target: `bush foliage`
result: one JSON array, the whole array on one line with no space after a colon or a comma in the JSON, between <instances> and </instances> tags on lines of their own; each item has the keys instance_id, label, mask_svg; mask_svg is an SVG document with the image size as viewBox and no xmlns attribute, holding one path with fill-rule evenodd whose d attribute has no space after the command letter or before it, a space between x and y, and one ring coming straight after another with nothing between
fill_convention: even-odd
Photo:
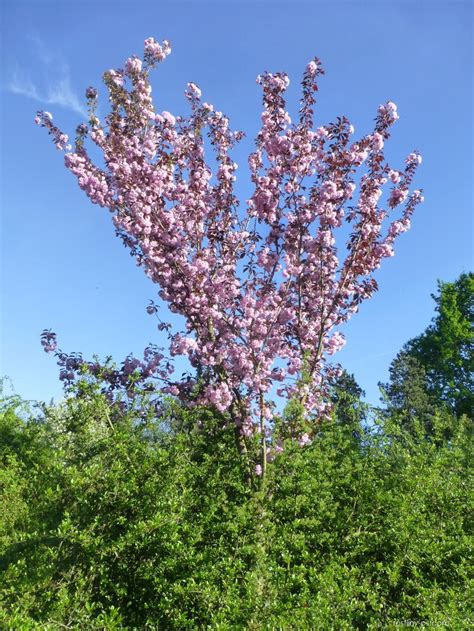
<instances>
[{"instance_id":1,"label":"bush foliage","mask_svg":"<svg viewBox=\"0 0 474 631\"><path fill-rule=\"evenodd\" d=\"M427 438L423 422L412 418L408 430L397 412L366 424L364 414L343 400L339 421L337 404L333 420L321 428L313 443L302 448L290 442L270 464L263 489L249 489L231 428L222 427L222 420L207 410L184 411L171 406L158 418L136 418L133 412L121 412L92 388L58 405L24 412L15 398L4 398L0 414L0 490L3 509L0 527L0 626L9 629L367 629L423 623L451 629L468 629L474 617L469 602L469 553L472 542L472 516L469 512L472 484L472 435L470 421L443 410L432 417L433 432Z\"/></svg>"}]
</instances>

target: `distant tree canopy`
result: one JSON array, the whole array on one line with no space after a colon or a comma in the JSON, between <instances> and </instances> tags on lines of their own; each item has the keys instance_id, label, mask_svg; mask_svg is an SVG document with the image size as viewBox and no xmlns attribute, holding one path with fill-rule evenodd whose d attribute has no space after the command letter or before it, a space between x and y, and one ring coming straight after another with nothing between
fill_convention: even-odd
<instances>
[{"instance_id":1,"label":"distant tree canopy","mask_svg":"<svg viewBox=\"0 0 474 631\"><path fill-rule=\"evenodd\" d=\"M436 314L431 323L422 334L408 341L392 363L390 369L390 382L382 386L388 398L390 407L426 417L439 405L444 405L453 413L458 416L465 414L472 417L474 409L474 385L473 380L474 364L473 341L474 303L474 273L464 273L455 282L438 282L438 294L432 296L436 304Z\"/></svg>"}]
</instances>

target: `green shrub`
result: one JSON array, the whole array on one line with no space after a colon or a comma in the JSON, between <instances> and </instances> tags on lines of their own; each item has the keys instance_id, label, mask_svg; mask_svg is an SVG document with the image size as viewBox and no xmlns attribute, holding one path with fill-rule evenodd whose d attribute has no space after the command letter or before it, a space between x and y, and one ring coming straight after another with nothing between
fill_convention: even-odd
<instances>
[{"instance_id":1,"label":"green shrub","mask_svg":"<svg viewBox=\"0 0 474 631\"><path fill-rule=\"evenodd\" d=\"M0 526L1 626L8 629L340 629L394 627L402 621L468 629L473 617L469 596L469 551L472 546L472 516L469 511L472 485L472 440L470 421L438 414L432 438L406 430L396 418L368 429L334 421L325 425L311 445L301 448L290 444L270 465L264 487L258 491L248 489L231 430L219 428L218 420L205 410L185 412L171 408L161 419L142 420L108 405L102 396L93 392L24 418L15 411L16 402L7 402L0 410L0 490L3 509Z\"/></svg>"}]
</instances>

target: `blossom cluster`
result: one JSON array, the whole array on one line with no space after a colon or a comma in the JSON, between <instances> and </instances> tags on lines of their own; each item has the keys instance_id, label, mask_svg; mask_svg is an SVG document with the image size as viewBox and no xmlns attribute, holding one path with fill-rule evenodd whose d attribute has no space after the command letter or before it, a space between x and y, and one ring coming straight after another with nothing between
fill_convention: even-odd
<instances>
[{"instance_id":1,"label":"blossom cluster","mask_svg":"<svg viewBox=\"0 0 474 631\"><path fill-rule=\"evenodd\" d=\"M82 380L91 380L99 385L102 392L110 402L118 404L124 409L134 408L141 395L154 393L162 391L160 385L168 382L174 370L173 365L160 348L150 344L144 351L142 360L130 355L125 358L119 367L113 364L109 358L103 363L97 357L92 361L86 361L80 353L66 353L58 348L56 334L50 330L44 330L41 335L41 343L45 352L55 354L59 368L59 377L68 391ZM161 402L160 397L153 399L148 398L147 405L152 404L159 406Z\"/></svg>"},{"instance_id":2,"label":"blossom cluster","mask_svg":"<svg viewBox=\"0 0 474 631\"><path fill-rule=\"evenodd\" d=\"M56 126L52 122L53 118L51 113L46 111L38 111L35 117L35 123L47 129L49 134L50 134L55 145L58 150L70 150L72 146L68 143L69 137L65 134Z\"/></svg>"},{"instance_id":3,"label":"blossom cluster","mask_svg":"<svg viewBox=\"0 0 474 631\"><path fill-rule=\"evenodd\" d=\"M152 101L149 69L169 55L171 45L146 39L144 58L130 57L121 69L105 72L104 81L109 93L110 111L103 124L91 112L90 125L80 125L74 151L66 153L65 163L92 202L111 210L115 230L159 289L159 297L186 320L186 331L171 336L170 354L187 356L197 375L193 383L172 382L169 373L163 376L163 391L201 404L210 405L231 418L244 437L260 432L263 442L273 413L270 395L276 385L278 396L302 402L308 416L318 421L329 414L328 381L339 369L326 361L344 346L345 338L338 330L378 288L373 275L385 257L393 256L395 237L409 229L412 212L423 199L420 191L410 192L415 171L422 158L417 152L410 153L402 170L394 169L386 161L383 148L398 117L396 105L389 101L379 107L373 133L354 140L354 128L345 116L315 128L313 108L323 64L316 58L307 65L303 78L299 117L294 123L284 101L290 78L284 73L265 73L256 78L263 92L262 124L248 162L253 190L243 209L235 195L237 165L230 154L244 134L232 131L227 116L201 100L201 89L191 82L184 92L190 108L189 116L176 116L166 111L156 112ZM47 128L58 148L67 148L67 137L53 126L50 114L38 113L37 122ZM351 225L346 254L336 248L336 237L345 222ZM88 138L103 154L103 166L95 165L84 144ZM87 97L93 111L98 93L89 87ZM312 439L307 432L294 437L304 446ZM54 340L45 337L47 350L54 350ZM207 153L209 145L215 154L211 161ZM391 187L384 199L384 188Z\"/></svg>"}]
</instances>

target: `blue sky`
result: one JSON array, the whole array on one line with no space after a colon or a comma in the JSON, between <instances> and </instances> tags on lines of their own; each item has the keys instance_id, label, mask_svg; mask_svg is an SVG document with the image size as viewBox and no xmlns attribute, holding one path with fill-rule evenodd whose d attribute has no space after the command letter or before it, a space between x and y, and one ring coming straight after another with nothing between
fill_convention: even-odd
<instances>
[{"instance_id":1,"label":"blue sky","mask_svg":"<svg viewBox=\"0 0 474 631\"><path fill-rule=\"evenodd\" d=\"M9 375L17 392L27 398L46 400L62 396L54 359L42 353L39 337L43 328L53 328L63 349L123 359L130 351L138 355L149 342L167 343L144 308L157 291L115 237L108 212L89 203L44 132L32 123L37 108L53 112L56 123L71 134L83 117L84 89L91 84L99 87L103 70L120 67L131 53L141 54L144 38L170 39L174 52L152 77L157 111L187 112L183 91L188 80L198 83L205 99L229 115L233 128L245 130L249 136L236 155L245 196L246 156L259 127L260 93L254 78L263 71L285 70L291 77L290 104L296 106L298 84L305 65L315 54L322 59L327 73L320 84L317 124L324 124L345 113L360 134L369 133L378 104L393 99L401 115L387 149L387 157L396 167L414 147L424 156L415 184L424 189L426 203L417 209L410 231L399 239L394 259L385 260L376 277L381 289L344 328L348 346L336 357L356 378L372 403L378 403L377 381L387 379L389 363L406 341L424 330L433 314L433 294L437 279L452 280L472 266L472 2L398 0L310 2L235 1L107 2L3 0L2 8L2 213L1 356L0 375Z\"/></svg>"}]
</instances>

